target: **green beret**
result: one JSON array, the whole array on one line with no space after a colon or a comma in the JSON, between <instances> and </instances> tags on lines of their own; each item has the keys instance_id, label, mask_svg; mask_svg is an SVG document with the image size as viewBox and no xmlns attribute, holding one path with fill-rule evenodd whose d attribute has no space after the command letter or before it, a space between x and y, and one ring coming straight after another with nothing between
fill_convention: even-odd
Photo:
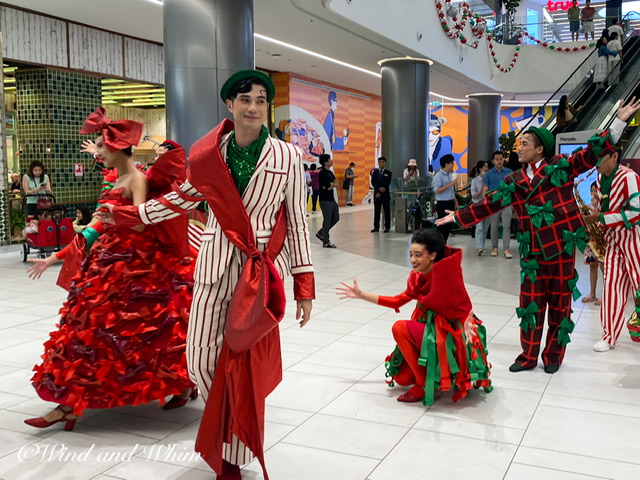
<instances>
[{"instance_id":1,"label":"green beret","mask_svg":"<svg viewBox=\"0 0 640 480\"><path fill-rule=\"evenodd\" d=\"M270 77L261 71L250 69L246 69L244 70L240 70L236 72L227 79L221 88L220 95L223 101L225 101L230 98L230 93L234 86L240 82L247 79L255 79L265 83L267 90L267 101L271 102L275 94L275 87Z\"/></svg>"},{"instance_id":2,"label":"green beret","mask_svg":"<svg viewBox=\"0 0 640 480\"><path fill-rule=\"evenodd\" d=\"M544 153L545 157L549 158L553 156L555 152L554 146L555 144L555 140L553 135L551 131L545 128L534 127L530 127L528 130L534 133L538 137L542 144L544 148Z\"/></svg>"}]
</instances>

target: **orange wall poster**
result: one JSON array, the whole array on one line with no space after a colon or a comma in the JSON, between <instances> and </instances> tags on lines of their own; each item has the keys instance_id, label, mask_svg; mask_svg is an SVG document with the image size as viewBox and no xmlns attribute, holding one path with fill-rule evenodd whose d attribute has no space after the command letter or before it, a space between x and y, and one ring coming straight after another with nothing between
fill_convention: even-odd
<instances>
[{"instance_id":1,"label":"orange wall poster","mask_svg":"<svg viewBox=\"0 0 640 480\"><path fill-rule=\"evenodd\" d=\"M382 155L381 97L325 83L286 72L272 74L277 91L274 101L273 123L276 137L300 146L305 155L305 163L309 166L315 163L319 169L318 157L323 153L329 153L334 161L334 170L337 180L342 183L344 172L350 162L356 162L353 204L361 203L369 192L369 171L377 166L377 158ZM468 106L440 106L431 108L429 127L429 158L436 171L439 167L439 158L446 154L453 154L456 164L455 169L460 175L461 181L465 181L469 167L473 167L479 159L468 159ZM552 115L555 107L503 107L501 111L501 133L518 130L533 118L531 126L540 126ZM344 190L338 188L339 204L344 205Z\"/></svg>"},{"instance_id":2,"label":"orange wall poster","mask_svg":"<svg viewBox=\"0 0 640 480\"><path fill-rule=\"evenodd\" d=\"M380 131L381 103L380 97L362 92L328 84L289 73L274 73L273 78L276 88L274 123L276 136L299 146L305 154L305 163L309 166L314 163L320 168L318 158L321 153L329 153L334 161L334 171L337 179L341 184L350 162L356 163L353 204L360 204L369 191L369 171L377 165L377 157L381 155L381 135ZM339 204L344 205L345 191L338 188Z\"/></svg>"},{"instance_id":3,"label":"orange wall poster","mask_svg":"<svg viewBox=\"0 0 640 480\"><path fill-rule=\"evenodd\" d=\"M429 128L429 155L435 172L440 166L439 159L446 154L452 154L455 159L455 171L460 174L461 182L465 181L468 171L480 160L492 160L488 158L468 159L468 106L447 106L431 107ZM513 130L518 131L531 120L530 126L541 126L555 112L555 107L501 107L501 118L500 133L506 133ZM494 148L498 150L499 144Z\"/></svg>"}]
</instances>

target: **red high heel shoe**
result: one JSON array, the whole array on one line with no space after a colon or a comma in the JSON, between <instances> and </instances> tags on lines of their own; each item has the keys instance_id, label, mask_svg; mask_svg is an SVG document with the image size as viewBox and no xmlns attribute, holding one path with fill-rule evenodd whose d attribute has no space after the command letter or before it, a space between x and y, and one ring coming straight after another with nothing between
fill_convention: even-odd
<instances>
[{"instance_id":1,"label":"red high heel shoe","mask_svg":"<svg viewBox=\"0 0 640 480\"><path fill-rule=\"evenodd\" d=\"M59 410L63 414L61 418L53 421L48 421L43 417L33 418L24 420L25 424L38 428L46 428L56 423L65 422L64 430L68 431L72 431L74 427L78 417L72 419L68 418L72 415L72 411L66 412L59 406L54 410Z\"/></svg>"},{"instance_id":2,"label":"red high heel shoe","mask_svg":"<svg viewBox=\"0 0 640 480\"><path fill-rule=\"evenodd\" d=\"M198 395L198 389L194 385L191 390L188 396L184 397L180 395L174 395L163 407L164 410L168 410L183 407L189 400L189 399L193 400L197 399Z\"/></svg>"}]
</instances>

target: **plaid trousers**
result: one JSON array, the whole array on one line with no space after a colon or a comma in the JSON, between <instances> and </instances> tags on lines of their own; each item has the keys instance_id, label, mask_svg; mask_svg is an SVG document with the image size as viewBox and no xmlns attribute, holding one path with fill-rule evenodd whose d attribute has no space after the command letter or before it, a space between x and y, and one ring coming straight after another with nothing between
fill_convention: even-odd
<instances>
[{"instance_id":1,"label":"plaid trousers","mask_svg":"<svg viewBox=\"0 0 640 480\"><path fill-rule=\"evenodd\" d=\"M565 354L565 347L558 342L558 331L563 318L571 319L571 312L572 292L568 282L574 277L575 256L567 254L563 251L560 255L548 261L544 260L541 255L532 255L528 258L535 258L539 264L536 281L532 283L528 275L521 286L520 295L520 307L525 308L534 300L540 310L535 314L536 322L536 327L527 331L520 329L520 337L522 352L516 359L516 363L526 367L536 366L541 345L544 323L546 315L548 324L545 346L541 356L544 365L561 365Z\"/></svg>"}]
</instances>

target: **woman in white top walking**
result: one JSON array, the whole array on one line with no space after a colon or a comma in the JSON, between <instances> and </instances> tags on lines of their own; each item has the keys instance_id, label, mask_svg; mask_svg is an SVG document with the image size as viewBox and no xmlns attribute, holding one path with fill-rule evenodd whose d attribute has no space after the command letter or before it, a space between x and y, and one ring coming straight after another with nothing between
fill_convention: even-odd
<instances>
[{"instance_id":1,"label":"woman in white top walking","mask_svg":"<svg viewBox=\"0 0 640 480\"><path fill-rule=\"evenodd\" d=\"M473 177L471 184L471 190L472 202L475 203L481 202L484 198L485 194L485 188L483 180L484 175L489 169L489 162L480 160L471 172ZM475 227L475 236L477 252L478 256L482 256L485 251L484 246L487 234L487 226L489 223L489 217L477 223Z\"/></svg>"}]
</instances>

